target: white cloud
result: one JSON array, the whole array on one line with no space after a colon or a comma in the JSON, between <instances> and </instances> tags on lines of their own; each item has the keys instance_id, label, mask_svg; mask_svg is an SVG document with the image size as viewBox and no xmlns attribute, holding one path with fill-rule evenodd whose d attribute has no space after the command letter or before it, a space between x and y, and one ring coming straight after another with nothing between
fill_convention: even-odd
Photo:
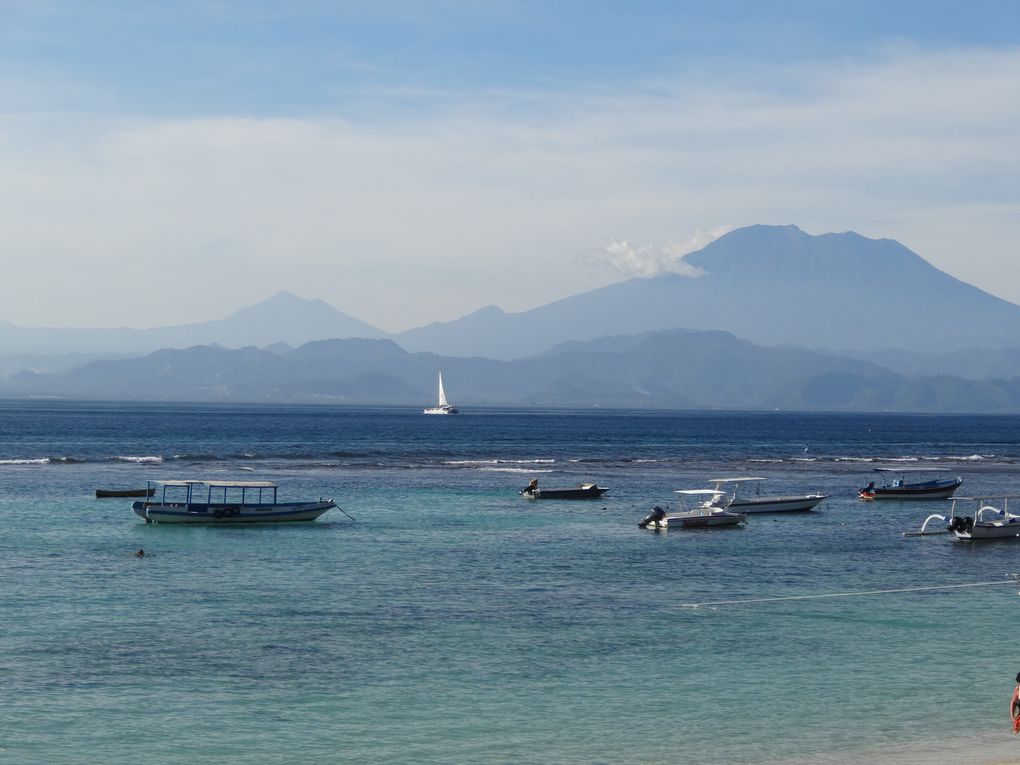
<instances>
[{"instance_id":1,"label":"white cloud","mask_svg":"<svg viewBox=\"0 0 1020 765\"><path fill-rule=\"evenodd\" d=\"M618 271L629 276L654 277L669 273L695 278L704 275L704 271L686 262L684 256L702 248L727 232L732 230L733 226L724 226L708 231L697 230L690 238L683 242L669 241L659 245L650 244L635 246L624 240L613 240L599 251L599 255Z\"/></svg>"}]
</instances>

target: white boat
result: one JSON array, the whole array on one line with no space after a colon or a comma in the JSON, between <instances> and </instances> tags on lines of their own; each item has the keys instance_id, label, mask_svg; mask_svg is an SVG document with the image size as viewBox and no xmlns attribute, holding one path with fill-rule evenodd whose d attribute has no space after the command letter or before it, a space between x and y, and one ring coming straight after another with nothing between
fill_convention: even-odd
<instances>
[{"instance_id":1,"label":"white boat","mask_svg":"<svg viewBox=\"0 0 1020 765\"><path fill-rule=\"evenodd\" d=\"M1020 499L1016 497L977 497L973 498L959 497L953 499L952 507L949 515L933 514L926 518L920 530L916 532L905 532L904 536L921 536L935 534L951 533L960 541L973 541L1020 538L1020 515L1011 513L1009 509L1010 500ZM973 508L973 515L962 515L957 513L957 506L960 502L971 504ZM934 530L927 527L933 522L937 522Z\"/></svg>"},{"instance_id":2,"label":"white boat","mask_svg":"<svg viewBox=\"0 0 1020 765\"><path fill-rule=\"evenodd\" d=\"M438 378L438 405L434 407L428 407L423 410L423 414L436 415L446 415L457 414L459 411L457 407L448 403L443 384L442 373L440 372Z\"/></svg>"},{"instance_id":3,"label":"white boat","mask_svg":"<svg viewBox=\"0 0 1020 765\"><path fill-rule=\"evenodd\" d=\"M715 504L724 496L723 492L709 489L676 490L682 509L671 512L656 506L651 514L637 524L642 528L659 528L695 529L738 526L747 519L743 513L730 511Z\"/></svg>"},{"instance_id":4,"label":"white boat","mask_svg":"<svg viewBox=\"0 0 1020 765\"><path fill-rule=\"evenodd\" d=\"M814 493L816 494L782 496L766 496L761 494L761 481L767 480L762 477L733 477L731 478L719 478L710 480L714 490L723 493L716 504L731 511L745 513L807 512L812 510L829 495ZM751 490L741 491L741 485L749 485L744 487Z\"/></svg>"},{"instance_id":5,"label":"white boat","mask_svg":"<svg viewBox=\"0 0 1020 765\"><path fill-rule=\"evenodd\" d=\"M883 474L885 481L879 486L874 480L859 490L858 496L865 500L887 499L894 500L912 500L943 499L951 497L963 482L963 478L956 476L943 478L944 469L936 468L876 467L873 471Z\"/></svg>"},{"instance_id":6,"label":"white boat","mask_svg":"<svg viewBox=\"0 0 1020 765\"><path fill-rule=\"evenodd\" d=\"M265 481L168 480L148 482L147 487L153 489L153 499L133 502L132 511L147 522L189 524L232 524L313 521L335 506L333 499L298 502L277 502L277 483Z\"/></svg>"}]
</instances>

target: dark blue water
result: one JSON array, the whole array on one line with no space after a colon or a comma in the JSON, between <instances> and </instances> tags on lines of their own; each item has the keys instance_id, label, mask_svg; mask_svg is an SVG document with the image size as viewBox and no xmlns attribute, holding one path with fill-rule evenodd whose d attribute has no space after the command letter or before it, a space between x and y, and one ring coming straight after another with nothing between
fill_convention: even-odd
<instances>
[{"instance_id":1,"label":"dark blue water","mask_svg":"<svg viewBox=\"0 0 1020 765\"><path fill-rule=\"evenodd\" d=\"M85 404L53 401L0 404L0 557L2 757L11 762L369 762L639 762L920 761L919 748L947 738L945 722L966 718L969 753L1008 739L1004 713L1016 668L1000 659L1016 623L1017 585L696 608L690 603L996 582L1020 567L1020 547L901 536L945 503L861 503L854 494L876 464L936 466L964 475L967 494L1020 494L1020 417L485 411L440 418L394 409ZM282 500L332 495L356 522L333 510L317 523L255 528L147 526L130 512L128 500L95 500L94 488L130 488L158 478L233 478L279 480ZM703 488L711 477L736 473L765 475L777 494L819 490L831 495L815 514L753 517L743 530L653 533L635 528L653 504L671 502L674 488ZM533 477L547 486L593 480L612 489L597 503L527 502L516 494Z\"/></svg>"}]
</instances>

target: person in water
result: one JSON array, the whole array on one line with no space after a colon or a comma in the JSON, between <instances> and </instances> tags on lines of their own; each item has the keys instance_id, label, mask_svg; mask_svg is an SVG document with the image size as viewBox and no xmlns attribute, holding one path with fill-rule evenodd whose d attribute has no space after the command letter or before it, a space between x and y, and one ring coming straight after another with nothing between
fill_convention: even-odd
<instances>
[{"instance_id":1,"label":"person in water","mask_svg":"<svg viewBox=\"0 0 1020 765\"><path fill-rule=\"evenodd\" d=\"M144 549L140 548L134 553L134 557L144 557L145 554Z\"/></svg>"},{"instance_id":2,"label":"person in water","mask_svg":"<svg viewBox=\"0 0 1020 765\"><path fill-rule=\"evenodd\" d=\"M1013 730L1014 734L1020 733L1020 672L1016 677L1016 686L1012 695L1010 705L1010 713L1013 724Z\"/></svg>"}]
</instances>

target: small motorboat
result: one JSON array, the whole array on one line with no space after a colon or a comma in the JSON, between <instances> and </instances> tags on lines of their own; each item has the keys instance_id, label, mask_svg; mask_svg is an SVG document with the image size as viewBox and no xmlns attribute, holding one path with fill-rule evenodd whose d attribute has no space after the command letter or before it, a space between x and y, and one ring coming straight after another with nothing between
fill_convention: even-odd
<instances>
[{"instance_id":1,"label":"small motorboat","mask_svg":"<svg viewBox=\"0 0 1020 765\"><path fill-rule=\"evenodd\" d=\"M926 518L920 530L915 532L904 532L904 536L920 536L951 533L960 541L975 541L1020 538L1020 515L1011 513L1009 509L1010 500L1020 499L1016 497L973 498L960 497L954 498L949 516L934 513ZM960 502L973 503L973 515L957 515L957 507ZM935 521L937 526L932 530L927 527Z\"/></svg>"},{"instance_id":2,"label":"small motorboat","mask_svg":"<svg viewBox=\"0 0 1020 765\"><path fill-rule=\"evenodd\" d=\"M804 495L778 496L766 496L761 494L760 482L767 479L760 476L710 479L713 489L724 494L716 504L733 512L753 513L805 512L811 511L829 495L817 493ZM753 492L741 492L741 484L751 484L754 488Z\"/></svg>"},{"instance_id":3,"label":"small motorboat","mask_svg":"<svg viewBox=\"0 0 1020 765\"><path fill-rule=\"evenodd\" d=\"M96 498L114 498L137 497L142 497L153 496L155 492L155 488L150 487L139 489L96 489L95 494Z\"/></svg>"},{"instance_id":4,"label":"small motorboat","mask_svg":"<svg viewBox=\"0 0 1020 765\"><path fill-rule=\"evenodd\" d=\"M650 515L639 522L639 528L668 529L672 528L685 529L696 529L739 526L747 520L744 513L731 511L718 504L726 498L723 492L710 489L698 489L694 490L676 490L676 494L680 495L681 510L671 512L656 506Z\"/></svg>"},{"instance_id":5,"label":"small motorboat","mask_svg":"<svg viewBox=\"0 0 1020 765\"><path fill-rule=\"evenodd\" d=\"M520 491L520 495L528 499L597 499L610 489L607 487L600 487L593 483L582 483L575 487L557 488L539 488L537 479L533 479L526 488Z\"/></svg>"},{"instance_id":6,"label":"small motorboat","mask_svg":"<svg viewBox=\"0 0 1020 765\"><path fill-rule=\"evenodd\" d=\"M875 481L871 481L857 493L860 498L866 500L886 499L891 500L912 500L943 499L951 497L964 481L960 476L943 477L945 471L939 468L908 468L881 467L873 469L887 478L880 486Z\"/></svg>"},{"instance_id":7,"label":"small motorboat","mask_svg":"<svg viewBox=\"0 0 1020 765\"><path fill-rule=\"evenodd\" d=\"M132 503L133 512L148 523L234 524L313 521L336 505L332 498L298 502L277 502L277 483L265 481L173 480L163 481L150 481L147 488L162 490L154 501L145 500Z\"/></svg>"}]
</instances>

